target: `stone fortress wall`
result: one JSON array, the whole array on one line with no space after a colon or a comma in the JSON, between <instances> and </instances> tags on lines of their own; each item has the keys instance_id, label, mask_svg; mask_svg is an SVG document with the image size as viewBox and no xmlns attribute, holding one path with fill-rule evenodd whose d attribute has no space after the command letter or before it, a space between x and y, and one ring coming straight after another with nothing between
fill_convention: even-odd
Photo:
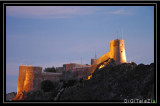
<instances>
[{"instance_id":1,"label":"stone fortress wall","mask_svg":"<svg viewBox=\"0 0 160 106\"><path fill-rule=\"evenodd\" d=\"M101 64L102 64L109 59L113 59L115 60L117 64L124 63L126 62L126 57L124 44L124 40L117 39L110 41L110 51L103 55L97 59L91 59L91 65L85 65L73 63L68 64L64 64L63 67L59 67L57 68L61 73L43 72L42 71L42 67L35 66L21 65L19 67L19 73L17 90L17 94L20 94L24 92L28 92L33 90L41 88L40 87L40 83L45 80L50 80L54 82L58 82L61 78L63 75L62 71L66 72L71 71L73 74L73 78L76 79L82 78L87 79L97 68Z\"/></svg>"},{"instance_id":2,"label":"stone fortress wall","mask_svg":"<svg viewBox=\"0 0 160 106\"><path fill-rule=\"evenodd\" d=\"M126 55L124 43L124 40L120 40L116 39L117 40L112 40L110 43L110 49L109 54L110 56L109 57L114 59L116 62L121 63L125 63L126 61Z\"/></svg>"},{"instance_id":3,"label":"stone fortress wall","mask_svg":"<svg viewBox=\"0 0 160 106\"><path fill-rule=\"evenodd\" d=\"M21 65L19 67L18 85L17 88L17 94L21 94L23 92L27 92L41 88L40 87L40 83L45 80L50 80L54 82L59 81L61 76L62 76L62 73L54 73L46 72L48 73L42 72L42 67L37 66Z\"/></svg>"},{"instance_id":4,"label":"stone fortress wall","mask_svg":"<svg viewBox=\"0 0 160 106\"><path fill-rule=\"evenodd\" d=\"M114 39L116 40L112 40L110 43L110 51L106 53L97 59L95 60L94 61L90 68L92 74L96 69L98 67L99 67L100 64L104 64L102 63L106 61L109 59L114 59L114 61L118 64L127 62L126 61L126 55L125 51L124 40L120 39Z\"/></svg>"}]
</instances>

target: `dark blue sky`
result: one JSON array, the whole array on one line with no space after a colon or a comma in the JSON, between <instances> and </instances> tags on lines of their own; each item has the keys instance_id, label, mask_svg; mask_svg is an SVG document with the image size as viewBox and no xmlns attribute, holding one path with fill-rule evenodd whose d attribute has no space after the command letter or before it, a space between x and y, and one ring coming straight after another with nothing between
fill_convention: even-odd
<instances>
[{"instance_id":1,"label":"dark blue sky","mask_svg":"<svg viewBox=\"0 0 160 106\"><path fill-rule=\"evenodd\" d=\"M133 61L138 64L142 63L149 64L154 61L154 6L84 6L47 6L35 6L7 6L6 11L6 62L7 84L7 92L16 91L18 76L19 65L23 64L41 66L44 68L54 66L62 66L63 64L72 62L81 63L81 56L82 58L82 63L86 64L90 64L90 59L95 57L95 50L98 58L99 57L109 51L110 41L117 37L116 31L121 35L121 32L123 32L123 38L125 41L125 45L127 62Z\"/></svg>"}]
</instances>

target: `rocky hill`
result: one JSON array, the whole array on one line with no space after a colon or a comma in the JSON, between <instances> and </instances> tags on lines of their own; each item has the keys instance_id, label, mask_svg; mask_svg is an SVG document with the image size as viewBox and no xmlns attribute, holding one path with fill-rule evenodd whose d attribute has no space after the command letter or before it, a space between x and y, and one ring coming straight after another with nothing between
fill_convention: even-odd
<instances>
[{"instance_id":1,"label":"rocky hill","mask_svg":"<svg viewBox=\"0 0 160 106\"><path fill-rule=\"evenodd\" d=\"M118 65L117 65L113 62L109 64L108 64L104 67L95 71L93 74L91 79L89 80L87 80L80 84L78 84L74 86L66 88L59 100L78 100L98 101L115 100L134 99L154 99L154 63L153 63L149 65L139 64L138 66L134 63L126 63Z\"/></svg>"},{"instance_id":2,"label":"rocky hill","mask_svg":"<svg viewBox=\"0 0 160 106\"><path fill-rule=\"evenodd\" d=\"M82 79L77 81L77 80L60 81L58 84L53 84L57 86L55 86L48 89L50 87L47 87L47 91L44 92L44 89L30 92L22 96L25 98L22 100L37 101L44 101L42 100L49 101L99 101L114 100L135 99L154 99L154 62L149 65L140 64L138 65L133 62L131 63L126 63L117 65L115 62L111 62L106 64L103 68L99 69L96 70L92 75L91 79L89 80L84 80Z\"/></svg>"}]
</instances>

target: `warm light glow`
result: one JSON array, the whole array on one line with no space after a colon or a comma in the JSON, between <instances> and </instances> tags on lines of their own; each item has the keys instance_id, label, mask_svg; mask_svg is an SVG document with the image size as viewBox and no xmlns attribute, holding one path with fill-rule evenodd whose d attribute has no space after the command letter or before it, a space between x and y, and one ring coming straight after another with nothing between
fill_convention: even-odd
<instances>
[{"instance_id":1,"label":"warm light glow","mask_svg":"<svg viewBox=\"0 0 160 106\"><path fill-rule=\"evenodd\" d=\"M89 77L88 75L88 81L92 76L91 74Z\"/></svg>"},{"instance_id":2,"label":"warm light glow","mask_svg":"<svg viewBox=\"0 0 160 106\"><path fill-rule=\"evenodd\" d=\"M123 54L122 52L122 56L123 62L121 63L125 63L126 61L126 56L125 51Z\"/></svg>"},{"instance_id":3,"label":"warm light glow","mask_svg":"<svg viewBox=\"0 0 160 106\"><path fill-rule=\"evenodd\" d=\"M100 65L99 69L103 68L104 66L105 65Z\"/></svg>"}]
</instances>

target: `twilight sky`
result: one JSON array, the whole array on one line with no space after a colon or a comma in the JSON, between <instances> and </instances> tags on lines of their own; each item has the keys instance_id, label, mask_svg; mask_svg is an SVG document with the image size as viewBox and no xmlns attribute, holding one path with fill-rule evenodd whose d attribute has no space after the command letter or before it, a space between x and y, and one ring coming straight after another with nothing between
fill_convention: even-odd
<instances>
[{"instance_id":1,"label":"twilight sky","mask_svg":"<svg viewBox=\"0 0 160 106\"><path fill-rule=\"evenodd\" d=\"M25 64L28 65L42 66L42 68L55 66L56 67L62 66L63 64L72 62L81 63L81 56L82 58L82 64L90 64L90 59L95 57L95 50L98 58L99 57L109 51L110 41L117 37L117 32L125 41L125 45L127 62L133 61L138 64L142 63L149 64L154 61L154 6L7 6L6 9L6 92L8 93L13 91L16 92L18 80L19 65Z\"/></svg>"}]
</instances>

